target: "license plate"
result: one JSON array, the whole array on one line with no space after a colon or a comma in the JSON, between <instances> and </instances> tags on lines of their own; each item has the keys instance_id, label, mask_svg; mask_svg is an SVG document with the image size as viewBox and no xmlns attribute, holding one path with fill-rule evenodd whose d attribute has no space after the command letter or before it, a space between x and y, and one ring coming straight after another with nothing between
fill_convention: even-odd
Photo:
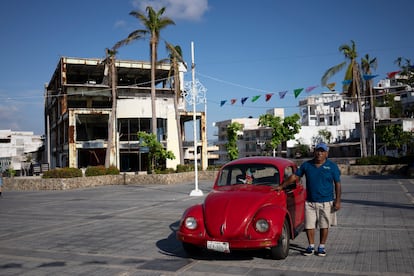
<instances>
[{"instance_id":1,"label":"license plate","mask_svg":"<svg viewBox=\"0 0 414 276\"><path fill-rule=\"evenodd\" d=\"M229 247L229 243L227 242L208 241L207 241L207 249L208 249L220 252L229 253L230 251Z\"/></svg>"}]
</instances>

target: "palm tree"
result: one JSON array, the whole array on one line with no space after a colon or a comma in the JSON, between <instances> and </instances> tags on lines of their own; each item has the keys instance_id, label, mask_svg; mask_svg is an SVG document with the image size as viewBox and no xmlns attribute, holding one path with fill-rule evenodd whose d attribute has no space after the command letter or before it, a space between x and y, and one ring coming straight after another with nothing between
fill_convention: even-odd
<instances>
[{"instance_id":1,"label":"palm tree","mask_svg":"<svg viewBox=\"0 0 414 276\"><path fill-rule=\"evenodd\" d=\"M361 144L361 157L367 157L366 143L365 126L363 113L361 101L361 74L358 62L356 61L357 55L356 47L355 42L351 39L351 45L344 44L339 47L339 51L342 52L347 60L328 69L321 78L321 82L322 86L326 86L328 79L343 69L349 61L348 67L347 67L344 80L351 80L353 81L349 84L345 81L344 83L343 91L346 91L347 96L352 98L357 100L359 113L361 138L360 136Z\"/></svg>"},{"instance_id":2,"label":"palm tree","mask_svg":"<svg viewBox=\"0 0 414 276\"><path fill-rule=\"evenodd\" d=\"M405 81L402 79L399 81L405 82L406 82L406 84L413 86L412 85L414 81L414 66L412 65L411 64L411 60L406 58L400 57L399 57L394 61L395 65L396 63L401 70L401 71L400 75L408 77L407 78L407 80Z\"/></svg>"},{"instance_id":3,"label":"palm tree","mask_svg":"<svg viewBox=\"0 0 414 276\"><path fill-rule=\"evenodd\" d=\"M372 155L375 155L376 151L375 138L375 122L376 118L375 113L375 104L372 86L372 79L366 79L365 82L365 95L369 94L370 108L370 129L371 135L369 135L370 146L369 149L372 150ZM376 70L377 66L377 60L376 58L370 59L369 55L367 54L362 58L361 59L361 66L362 72L366 75L371 75L371 68L375 70Z\"/></svg>"},{"instance_id":4,"label":"palm tree","mask_svg":"<svg viewBox=\"0 0 414 276\"><path fill-rule=\"evenodd\" d=\"M111 88L112 102L112 107L108 122L108 140L106 153L105 160L105 167L108 168L113 165L111 158L112 154L115 150L115 145L114 128L116 117L117 100L116 90L117 82L116 78L115 57L117 52L115 46L111 49L106 48L106 57L104 61L105 66L104 77L109 76L108 84Z\"/></svg>"},{"instance_id":5,"label":"palm tree","mask_svg":"<svg viewBox=\"0 0 414 276\"><path fill-rule=\"evenodd\" d=\"M179 73L179 67L180 63L187 67L182 57L182 51L180 46L174 46L167 42L165 42L168 53L169 51L169 56L170 62L172 66L173 77L174 91L175 94L174 99L174 105L176 117L176 120L178 136L179 146L180 164L184 164L183 148L182 141L181 125L180 118L180 114L178 110L178 100L181 96L180 82ZM171 69L170 72L171 74Z\"/></svg>"},{"instance_id":6,"label":"palm tree","mask_svg":"<svg viewBox=\"0 0 414 276\"><path fill-rule=\"evenodd\" d=\"M128 43L141 37L142 36L141 32L137 32L129 35L128 38L122 40L117 42L111 49L105 48L106 59L102 62L105 64L104 74L104 81L102 82L107 82L108 86L110 85L111 89L112 101L112 105L111 112L108 125L108 142L106 154L105 159L105 167L107 168L112 165L115 165L111 162L110 157L115 155L115 145L114 128L116 124L115 120L116 120L117 97L117 93L116 89L117 85L117 79L115 62L117 53L119 48L124 45L128 44Z\"/></svg>"},{"instance_id":7,"label":"palm tree","mask_svg":"<svg viewBox=\"0 0 414 276\"><path fill-rule=\"evenodd\" d=\"M155 77L157 58L157 50L160 37L160 31L169 25L175 25L174 21L168 17L162 16L165 11L165 6L156 12L151 6L146 7L147 16L139 11L131 11L130 14L135 17L143 24L146 29L136 30L129 34L128 38L124 41L128 43L136 39L149 35L150 37L150 47L151 69L151 97L152 119L151 129L153 134L157 136L157 126L156 105L155 82Z\"/></svg>"}]
</instances>

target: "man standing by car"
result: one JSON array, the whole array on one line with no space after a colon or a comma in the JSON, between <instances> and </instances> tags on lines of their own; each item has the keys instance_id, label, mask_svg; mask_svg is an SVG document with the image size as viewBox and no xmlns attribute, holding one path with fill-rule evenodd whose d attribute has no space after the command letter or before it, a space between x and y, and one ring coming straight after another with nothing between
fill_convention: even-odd
<instances>
[{"instance_id":1,"label":"man standing by car","mask_svg":"<svg viewBox=\"0 0 414 276\"><path fill-rule=\"evenodd\" d=\"M301 177L306 176L306 182L307 196L305 206L305 229L309 244L306 250L303 254L307 256L315 254L315 228L320 228L320 243L316 252L317 256L326 256L325 243L326 243L330 226L336 224L335 218L335 212L341 208L341 192L340 171L337 164L327 159L329 147L324 143L320 143L315 146L314 159L304 162L299 169L280 185L278 189L281 190L287 185L295 181Z\"/></svg>"}]
</instances>

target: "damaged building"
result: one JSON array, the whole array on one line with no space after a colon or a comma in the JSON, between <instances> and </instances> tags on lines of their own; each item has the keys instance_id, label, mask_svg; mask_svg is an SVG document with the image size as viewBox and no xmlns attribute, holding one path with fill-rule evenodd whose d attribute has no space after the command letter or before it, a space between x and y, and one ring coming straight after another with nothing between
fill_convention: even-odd
<instances>
[{"instance_id":1,"label":"damaged building","mask_svg":"<svg viewBox=\"0 0 414 276\"><path fill-rule=\"evenodd\" d=\"M62 167L83 168L90 166L104 165L108 146L108 128L113 106L116 106L114 134L114 149L110 154L111 164L115 164L123 172L136 172L148 170L148 149L141 146L136 135L140 131L151 133L152 112L151 107L151 66L149 62L125 60L115 60L116 105L112 104L112 89L108 76L108 71L102 59L61 57L49 83L45 86L45 120L47 156L50 168ZM172 87L171 82L171 65L167 63L159 63L156 69L156 94L157 138L162 144L166 150L173 152L176 158L172 160L167 159L161 166L175 169L178 164L183 163L183 153L187 150L181 145L189 145L185 141L185 123L193 121L193 113L186 111L186 104L181 94L176 96ZM207 168L207 139L205 133L205 112L196 112L199 129L198 146L202 149L200 155L200 162L203 169ZM180 73L180 86L182 91L185 68ZM176 98L178 104L174 104Z\"/></svg>"}]
</instances>

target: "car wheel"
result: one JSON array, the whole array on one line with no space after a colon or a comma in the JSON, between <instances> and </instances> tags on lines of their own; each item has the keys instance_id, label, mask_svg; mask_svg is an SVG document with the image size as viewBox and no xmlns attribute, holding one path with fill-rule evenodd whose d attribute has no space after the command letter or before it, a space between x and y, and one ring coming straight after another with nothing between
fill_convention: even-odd
<instances>
[{"instance_id":1,"label":"car wheel","mask_svg":"<svg viewBox=\"0 0 414 276\"><path fill-rule=\"evenodd\" d=\"M183 242L182 245L184 249L184 250L188 255L193 256L197 256L201 254L202 250L201 248L192 244Z\"/></svg>"},{"instance_id":2,"label":"car wheel","mask_svg":"<svg viewBox=\"0 0 414 276\"><path fill-rule=\"evenodd\" d=\"M290 243L289 225L287 220L285 220L280 237L276 246L271 248L271 255L272 259L281 260L279 259L284 259L288 256Z\"/></svg>"}]
</instances>

